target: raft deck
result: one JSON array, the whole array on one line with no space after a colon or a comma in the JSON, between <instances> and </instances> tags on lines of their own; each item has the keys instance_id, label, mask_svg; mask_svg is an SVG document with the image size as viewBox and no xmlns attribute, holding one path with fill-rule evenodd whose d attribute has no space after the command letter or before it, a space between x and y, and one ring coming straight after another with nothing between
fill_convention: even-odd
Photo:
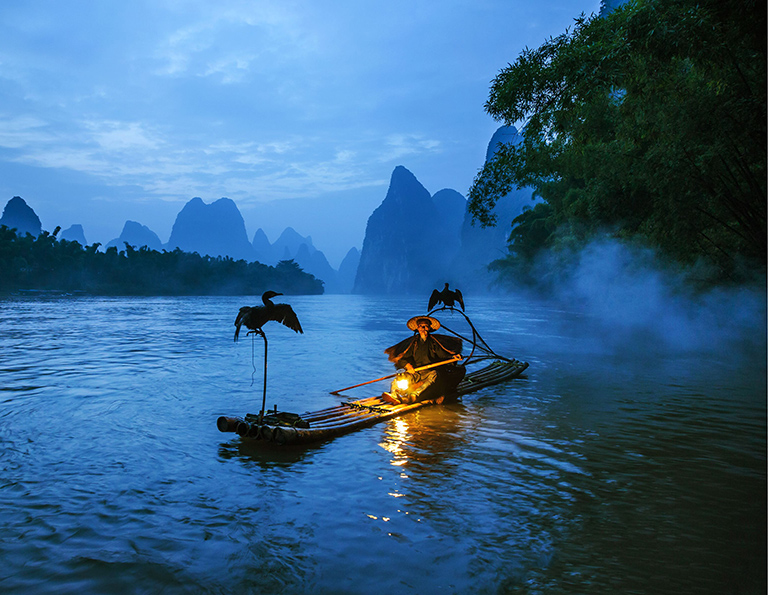
<instances>
[{"instance_id":1,"label":"raft deck","mask_svg":"<svg viewBox=\"0 0 768 595\"><path fill-rule=\"evenodd\" d=\"M285 412L267 411L261 420L257 414L247 414L244 418L223 416L218 418L217 427L222 432L235 432L245 440L260 440L281 444L297 444L314 442L331 438L389 419L420 408L437 404L434 399L410 404L388 404L378 396L358 400L343 402L336 406L298 415ZM515 360L507 361L498 360L482 368L467 374L457 387L457 394L461 396L518 377L528 367L528 363Z\"/></svg>"}]
</instances>

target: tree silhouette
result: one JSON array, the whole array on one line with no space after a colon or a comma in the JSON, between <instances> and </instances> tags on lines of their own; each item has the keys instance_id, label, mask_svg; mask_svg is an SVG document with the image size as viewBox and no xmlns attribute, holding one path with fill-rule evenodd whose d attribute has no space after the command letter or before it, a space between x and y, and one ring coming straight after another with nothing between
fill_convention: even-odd
<instances>
[{"instance_id":1,"label":"tree silhouette","mask_svg":"<svg viewBox=\"0 0 768 595\"><path fill-rule=\"evenodd\" d=\"M105 295L258 295L269 289L278 289L283 293L306 294L323 294L323 282L305 272L293 261L282 261L273 267L257 262L248 262L227 257L213 257L184 252L179 249L161 252L144 247L138 249L126 243L123 251L113 246L101 253L98 243L83 247L77 241L57 240L58 227L52 234L44 230L38 237L27 234L21 236L3 224L0 228L0 292L5 293L21 290L54 290Z\"/></svg>"}]
</instances>

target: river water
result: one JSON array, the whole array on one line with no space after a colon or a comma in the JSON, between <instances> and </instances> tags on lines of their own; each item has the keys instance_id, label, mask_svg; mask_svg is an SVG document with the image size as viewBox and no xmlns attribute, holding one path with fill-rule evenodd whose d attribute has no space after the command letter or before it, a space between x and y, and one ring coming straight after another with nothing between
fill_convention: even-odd
<instances>
[{"instance_id":1,"label":"river water","mask_svg":"<svg viewBox=\"0 0 768 595\"><path fill-rule=\"evenodd\" d=\"M531 363L524 377L468 396L461 403L418 411L312 447L258 449L216 429L217 416L258 412L261 402L263 344L248 337L233 343L233 321L239 306L258 302L257 298L107 298L36 296L0 300L0 591L4 593L585 593L764 593L766 588L766 368L764 303L757 302L757 317L732 316L716 303L708 314L670 317L633 327L619 316L518 297L468 297L466 309L485 339L498 353ZM269 340L268 405L296 413L331 406L340 400L328 392L392 372L381 350L408 334L403 321L424 311L425 299L352 296L284 296L298 314L306 333L300 336L272 322L266 328ZM346 393L358 399L383 389L380 384ZM458 314L439 316L451 329L460 326Z\"/></svg>"}]
</instances>

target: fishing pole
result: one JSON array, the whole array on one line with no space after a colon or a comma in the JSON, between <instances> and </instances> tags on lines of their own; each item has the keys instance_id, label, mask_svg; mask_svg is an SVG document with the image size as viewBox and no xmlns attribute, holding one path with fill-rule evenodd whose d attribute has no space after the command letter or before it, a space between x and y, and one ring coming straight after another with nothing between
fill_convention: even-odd
<instances>
[{"instance_id":1,"label":"fishing pole","mask_svg":"<svg viewBox=\"0 0 768 595\"><path fill-rule=\"evenodd\" d=\"M337 395L341 392L390 378L397 376L401 372L397 372L392 374L379 378L358 384L333 391L330 391L330 394ZM459 355L453 356L453 358L439 362L430 364L416 368L412 371L416 372L456 362L464 358Z\"/></svg>"}]
</instances>

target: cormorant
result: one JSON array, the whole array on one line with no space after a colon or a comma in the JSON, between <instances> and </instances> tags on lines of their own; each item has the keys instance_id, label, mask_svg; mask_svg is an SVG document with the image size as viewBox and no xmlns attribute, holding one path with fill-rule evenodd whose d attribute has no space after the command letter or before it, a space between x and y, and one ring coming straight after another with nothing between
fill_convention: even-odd
<instances>
[{"instance_id":1,"label":"cormorant","mask_svg":"<svg viewBox=\"0 0 768 595\"><path fill-rule=\"evenodd\" d=\"M261 333L261 327L269 321L274 321L279 322L298 333L303 333L300 323L296 314L293 310L290 305L281 303L275 304L271 301L271 298L284 294L272 291L266 291L262 296L263 306L248 307L248 306L241 307L234 323L236 328L234 340L238 340L240 329L243 324L249 329Z\"/></svg>"},{"instance_id":2,"label":"cormorant","mask_svg":"<svg viewBox=\"0 0 768 595\"><path fill-rule=\"evenodd\" d=\"M428 305L428 311L431 311L437 304L442 303L447 307L453 309L456 302L460 305L462 311L464 311L464 303L461 291L457 289L453 291L449 289L449 283L446 282L443 290L439 292L436 288L432 293Z\"/></svg>"}]
</instances>

